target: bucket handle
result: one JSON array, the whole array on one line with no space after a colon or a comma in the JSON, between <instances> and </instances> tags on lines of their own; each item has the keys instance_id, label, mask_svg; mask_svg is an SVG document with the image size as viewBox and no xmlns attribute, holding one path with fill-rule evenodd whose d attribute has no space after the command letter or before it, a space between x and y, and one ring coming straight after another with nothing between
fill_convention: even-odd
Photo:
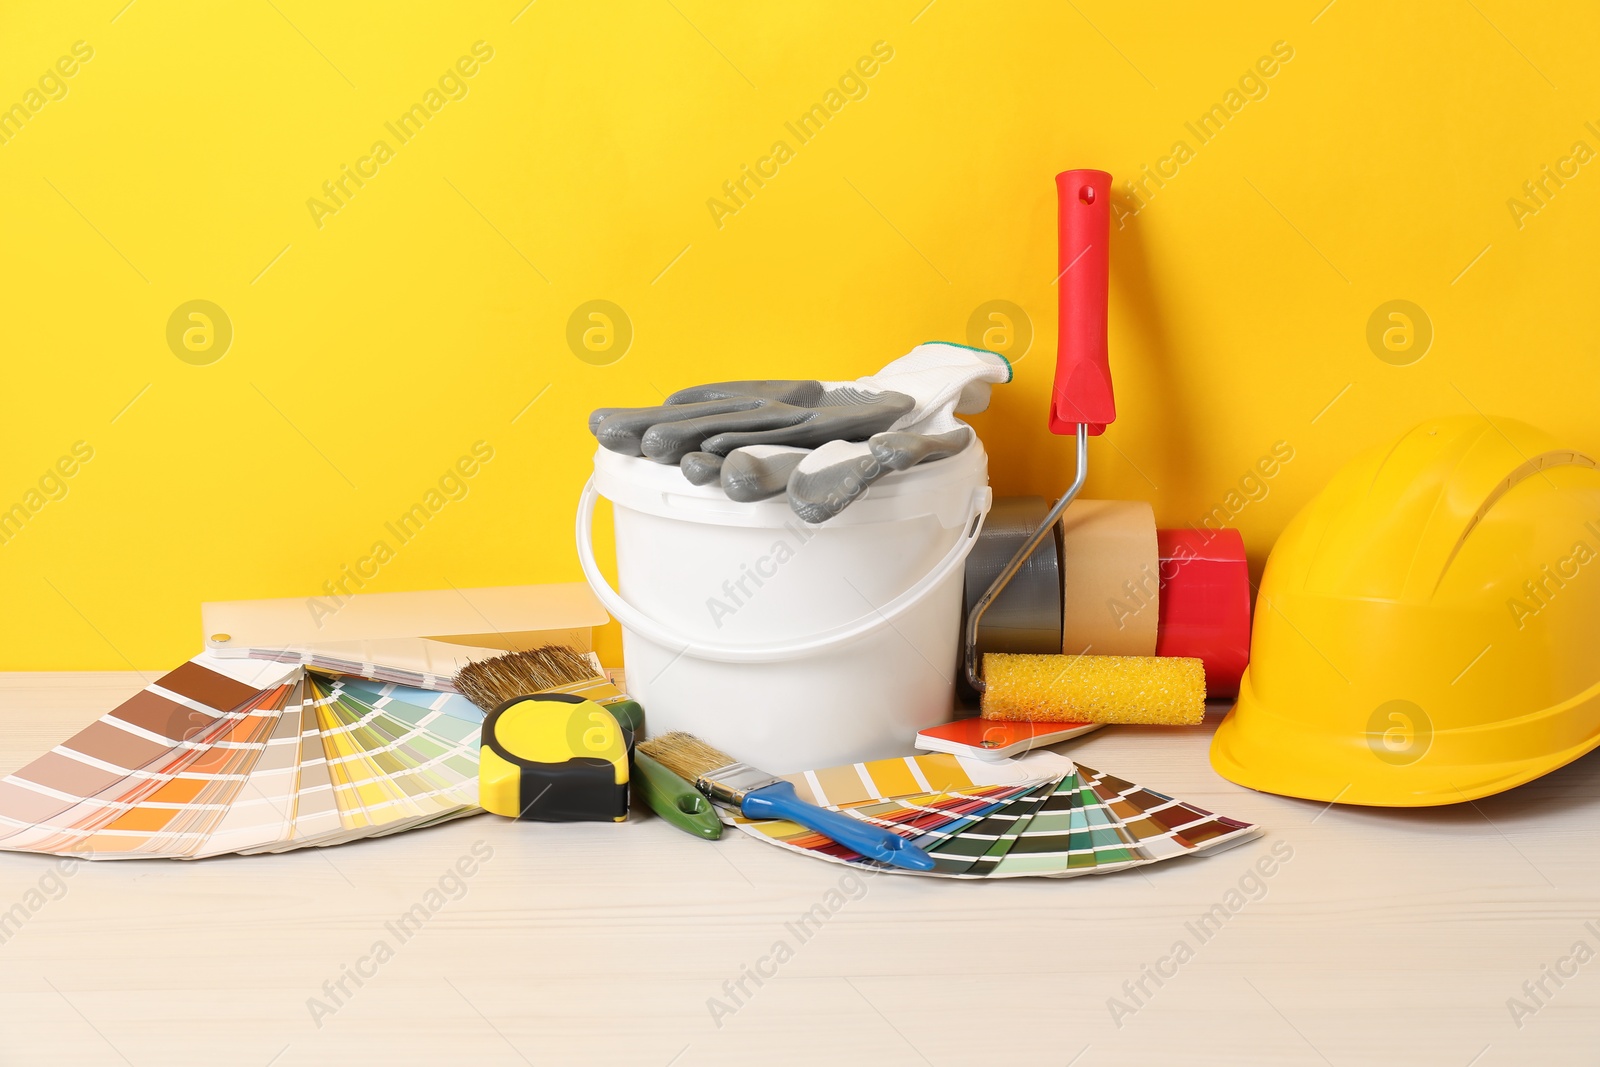
<instances>
[{"instance_id":1,"label":"bucket handle","mask_svg":"<svg viewBox=\"0 0 1600 1067\"><path fill-rule=\"evenodd\" d=\"M923 600L937 586L963 566L974 545L992 503L992 492L987 486L974 490L961 534L943 559L926 575L887 604L850 623L794 641L755 645L729 645L689 641L628 603L604 578L595 559L592 537L594 511L598 495L593 476L584 486L577 513L576 530L579 561L587 581L604 607L628 629L683 656L724 663L776 662L790 660L834 649L889 624Z\"/></svg>"}]
</instances>

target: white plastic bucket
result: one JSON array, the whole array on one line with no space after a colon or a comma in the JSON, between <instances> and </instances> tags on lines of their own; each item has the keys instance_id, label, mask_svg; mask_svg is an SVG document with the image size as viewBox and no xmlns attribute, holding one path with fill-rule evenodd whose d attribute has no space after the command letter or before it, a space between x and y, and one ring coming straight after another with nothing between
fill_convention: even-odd
<instances>
[{"instance_id":1,"label":"white plastic bucket","mask_svg":"<svg viewBox=\"0 0 1600 1067\"><path fill-rule=\"evenodd\" d=\"M782 496L758 503L733 503L715 486L693 487L676 467L599 450L577 514L577 545L584 573L601 602L621 622L628 691L643 705L650 734L686 730L743 761L779 774L910 752L916 730L950 719L958 668L964 563L991 503L985 453L977 440L956 456L885 476L837 517L817 527L799 521ZM591 540L596 495L612 500L620 594L599 572Z\"/></svg>"}]
</instances>

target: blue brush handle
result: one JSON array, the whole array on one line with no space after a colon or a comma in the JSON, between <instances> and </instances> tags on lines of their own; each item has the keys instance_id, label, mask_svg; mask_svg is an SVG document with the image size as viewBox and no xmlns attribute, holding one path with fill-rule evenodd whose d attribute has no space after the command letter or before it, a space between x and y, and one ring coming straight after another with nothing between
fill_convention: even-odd
<instances>
[{"instance_id":1,"label":"blue brush handle","mask_svg":"<svg viewBox=\"0 0 1600 1067\"><path fill-rule=\"evenodd\" d=\"M934 860L919 848L896 834L843 814L805 802L798 797L792 784L782 781L745 794L741 813L748 818L771 818L786 819L818 832L870 859L906 869L927 871L934 869Z\"/></svg>"}]
</instances>

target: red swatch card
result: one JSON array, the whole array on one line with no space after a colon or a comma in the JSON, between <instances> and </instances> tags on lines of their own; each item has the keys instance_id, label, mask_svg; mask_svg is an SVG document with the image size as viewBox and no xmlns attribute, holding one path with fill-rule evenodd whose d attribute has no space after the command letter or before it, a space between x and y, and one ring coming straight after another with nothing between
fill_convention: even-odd
<instances>
[{"instance_id":1,"label":"red swatch card","mask_svg":"<svg viewBox=\"0 0 1600 1067\"><path fill-rule=\"evenodd\" d=\"M989 760L1005 759L1035 748L1055 744L1097 729L1101 724L1085 723L1013 722L990 720L974 717L926 728L917 734L915 745L918 749L949 753Z\"/></svg>"}]
</instances>

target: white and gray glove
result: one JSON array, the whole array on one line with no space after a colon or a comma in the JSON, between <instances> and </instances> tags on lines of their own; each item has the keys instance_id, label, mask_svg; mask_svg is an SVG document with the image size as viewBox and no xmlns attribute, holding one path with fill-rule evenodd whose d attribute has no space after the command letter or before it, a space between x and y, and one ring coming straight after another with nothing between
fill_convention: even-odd
<instances>
[{"instance_id":1,"label":"white and gray glove","mask_svg":"<svg viewBox=\"0 0 1600 1067\"><path fill-rule=\"evenodd\" d=\"M693 484L719 483L732 500L762 500L787 490L790 507L807 523L820 523L836 515L883 474L961 452L972 440L972 430L954 414L980 412L988 406L991 385L1012 380L1010 363L994 353L946 343L926 343L872 375L851 382L759 381L718 383L681 390L656 407L599 409L590 416L590 428L602 446L612 451L678 465Z\"/></svg>"}]
</instances>

